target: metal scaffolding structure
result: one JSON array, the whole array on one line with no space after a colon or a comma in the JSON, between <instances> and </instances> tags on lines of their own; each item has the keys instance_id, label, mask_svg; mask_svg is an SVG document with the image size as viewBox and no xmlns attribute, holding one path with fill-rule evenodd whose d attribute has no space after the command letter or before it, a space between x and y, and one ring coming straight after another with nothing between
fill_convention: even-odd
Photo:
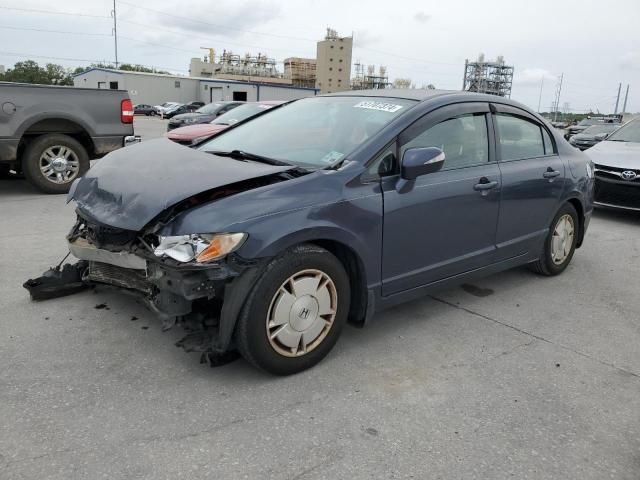
<instances>
[{"instance_id":1,"label":"metal scaffolding structure","mask_svg":"<svg viewBox=\"0 0 640 480\"><path fill-rule=\"evenodd\" d=\"M293 86L309 88L315 88L316 78L316 59L293 57L284 59L284 74L285 78L291 78Z\"/></svg>"},{"instance_id":2,"label":"metal scaffolding structure","mask_svg":"<svg viewBox=\"0 0 640 480\"><path fill-rule=\"evenodd\" d=\"M219 59L217 73L226 74L262 77L282 77L282 74L277 71L275 59L266 57L268 56L259 52L256 57L247 52L244 56L234 54L230 51L224 50Z\"/></svg>"},{"instance_id":3,"label":"metal scaffolding structure","mask_svg":"<svg viewBox=\"0 0 640 480\"><path fill-rule=\"evenodd\" d=\"M358 61L354 64L355 70L355 75L351 81L351 90L378 89L382 89L389 88L390 84L385 66L380 66L377 75L375 72L375 65L370 65L366 66L366 75L365 72L365 66Z\"/></svg>"},{"instance_id":4,"label":"metal scaffolding structure","mask_svg":"<svg viewBox=\"0 0 640 480\"><path fill-rule=\"evenodd\" d=\"M480 54L476 62L471 62L465 59L465 66L463 82L463 90L473 92L484 93L506 97L510 97L513 79L514 67L505 64L504 58L501 56L497 57L496 61L485 61L484 54Z\"/></svg>"}]
</instances>

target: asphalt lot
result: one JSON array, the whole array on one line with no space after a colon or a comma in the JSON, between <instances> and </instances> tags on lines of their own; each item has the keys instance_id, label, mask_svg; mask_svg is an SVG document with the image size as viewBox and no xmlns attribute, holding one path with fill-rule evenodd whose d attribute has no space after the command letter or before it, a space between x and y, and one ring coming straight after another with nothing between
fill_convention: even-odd
<instances>
[{"instance_id":1,"label":"asphalt lot","mask_svg":"<svg viewBox=\"0 0 640 480\"><path fill-rule=\"evenodd\" d=\"M73 207L61 196L40 195L22 180L0 180L0 306L0 479L115 479L242 478L313 479L326 478L639 479L640 471L640 215L597 211L584 244L563 276L542 279L523 268L492 276L465 288L452 289L379 314L367 329L347 328L333 352L314 369L286 379L261 374L241 359L218 369L199 364L197 354L187 354L172 345L183 335L179 329L163 333L156 318L132 297L101 289L45 302L31 302L21 283L57 263L66 252L64 237L73 222ZM158 119L137 119L136 132L148 140L164 129Z\"/></svg>"}]
</instances>

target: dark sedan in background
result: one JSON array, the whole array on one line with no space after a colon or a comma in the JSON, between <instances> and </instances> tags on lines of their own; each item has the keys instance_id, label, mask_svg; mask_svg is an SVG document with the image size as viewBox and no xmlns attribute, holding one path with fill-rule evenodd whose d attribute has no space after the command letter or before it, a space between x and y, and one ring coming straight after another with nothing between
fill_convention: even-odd
<instances>
[{"instance_id":1,"label":"dark sedan in background","mask_svg":"<svg viewBox=\"0 0 640 480\"><path fill-rule=\"evenodd\" d=\"M173 116L167 126L167 130L172 130L183 126L202 123L209 123L219 116L244 103L245 102L233 101L222 101L208 104L199 108L191 113L184 113Z\"/></svg>"},{"instance_id":2,"label":"dark sedan in background","mask_svg":"<svg viewBox=\"0 0 640 480\"><path fill-rule=\"evenodd\" d=\"M170 119L178 115L187 114L195 111L201 108L195 105L187 104L179 105L169 109L162 113L163 118Z\"/></svg>"},{"instance_id":3,"label":"dark sedan in background","mask_svg":"<svg viewBox=\"0 0 640 480\"><path fill-rule=\"evenodd\" d=\"M144 115L148 116L155 115L157 114L156 109L154 106L146 104L137 104L135 105L134 106L134 114L137 115Z\"/></svg>"},{"instance_id":4,"label":"dark sedan in background","mask_svg":"<svg viewBox=\"0 0 640 480\"><path fill-rule=\"evenodd\" d=\"M604 124L599 124L590 126L580 133L573 135L569 140L570 144L581 150L585 150L606 139L611 134L621 127L619 123L612 124L606 123Z\"/></svg>"},{"instance_id":5,"label":"dark sedan in background","mask_svg":"<svg viewBox=\"0 0 640 480\"><path fill-rule=\"evenodd\" d=\"M616 115L614 116L603 116L595 117L591 116L583 119L575 125L568 126L565 130L564 139L569 140L574 135L581 133L589 127L594 125L611 124L616 124L620 126L622 120L622 116Z\"/></svg>"},{"instance_id":6,"label":"dark sedan in background","mask_svg":"<svg viewBox=\"0 0 640 480\"><path fill-rule=\"evenodd\" d=\"M405 89L350 92L300 99L230 128L193 150L164 139L153 140L111 153L74 184L68 198L77 202L77 222L67 237L71 253L80 260L81 278L90 283L104 283L140 293L168 326L180 322L192 332L181 344L188 350L222 353L235 348L252 364L274 374L292 374L313 366L331 351L347 319L365 325L374 312L478 277L528 263L539 274L550 276L564 272L584 237L592 211L593 169L586 155L571 147L537 113L507 98L471 93Z\"/></svg>"}]
</instances>

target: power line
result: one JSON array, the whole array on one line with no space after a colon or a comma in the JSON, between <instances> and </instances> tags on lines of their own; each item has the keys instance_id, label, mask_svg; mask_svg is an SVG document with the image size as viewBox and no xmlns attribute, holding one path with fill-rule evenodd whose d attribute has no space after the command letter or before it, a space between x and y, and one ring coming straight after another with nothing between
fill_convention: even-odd
<instances>
[{"instance_id":1,"label":"power line","mask_svg":"<svg viewBox=\"0 0 640 480\"><path fill-rule=\"evenodd\" d=\"M112 17L101 15L88 14L73 12L68 12L38 9L19 8L15 7L0 6L0 9L29 13L52 14L61 15L74 16L78 16L94 18L110 18Z\"/></svg>"},{"instance_id":2,"label":"power line","mask_svg":"<svg viewBox=\"0 0 640 480\"><path fill-rule=\"evenodd\" d=\"M107 34L88 32L80 32L66 31L54 30L42 29L23 27L17 27L4 25L0 25L0 29L4 29L20 31L30 31L46 33L67 34L75 35L92 36L96 36L111 37L111 35Z\"/></svg>"},{"instance_id":3,"label":"power line","mask_svg":"<svg viewBox=\"0 0 640 480\"><path fill-rule=\"evenodd\" d=\"M145 24L121 18L120 21L126 23L156 32L157 31L166 32L178 36L191 39L199 39L208 42L220 42L231 45L235 45L242 47L260 49L266 48L267 50L272 51L290 52L290 50L267 48L269 47L245 44L218 38L205 36L196 36L180 31L165 28L146 25Z\"/></svg>"},{"instance_id":4,"label":"power line","mask_svg":"<svg viewBox=\"0 0 640 480\"><path fill-rule=\"evenodd\" d=\"M133 8L149 11L170 17L189 21L191 22L218 28L237 31L257 35L267 36L279 38L316 42L316 40L306 38L284 35L252 31L235 27L207 22L201 20L168 13L163 11L141 6L131 3L125 1L119 0L120 3L127 5Z\"/></svg>"}]
</instances>

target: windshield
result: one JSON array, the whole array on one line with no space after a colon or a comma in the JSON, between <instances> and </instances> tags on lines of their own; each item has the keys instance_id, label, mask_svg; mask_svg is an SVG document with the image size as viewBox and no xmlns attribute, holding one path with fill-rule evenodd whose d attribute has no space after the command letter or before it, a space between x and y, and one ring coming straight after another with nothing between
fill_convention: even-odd
<instances>
[{"instance_id":1,"label":"windshield","mask_svg":"<svg viewBox=\"0 0 640 480\"><path fill-rule=\"evenodd\" d=\"M197 109L196 111L197 113L208 114L215 114L217 110L221 107L222 107L222 104L218 103L211 103Z\"/></svg>"},{"instance_id":2,"label":"windshield","mask_svg":"<svg viewBox=\"0 0 640 480\"><path fill-rule=\"evenodd\" d=\"M340 160L380 130L393 119L418 103L412 100L379 97L337 96L307 98L293 102L219 135L199 147L202 151L229 151L238 150L279 160L303 167L323 168Z\"/></svg>"},{"instance_id":3,"label":"windshield","mask_svg":"<svg viewBox=\"0 0 640 480\"><path fill-rule=\"evenodd\" d=\"M275 106L276 105L262 104L248 104L239 106L228 112L209 123L221 125L232 125L255 115Z\"/></svg>"},{"instance_id":4,"label":"windshield","mask_svg":"<svg viewBox=\"0 0 640 480\"><path fill-rule=\"evenodd\" d=\"M635 120L631 121L626 124L618 129L613 134L609 136L608 140L615 141L629 142L640 143L640 120Z\"/></svg>"},{"instance_id":5,"label":"windshield","mask_svg":"<svg viewBox=\"0 0 640 480\"><path fill-rule=\"evenodd\" d=\"M617 124L603 124L599 125L593 125L585 129L583 133L587 134L591 134L595 135L601 133L610 133L616 130L620 126Z\"/></svg>"}]
</instances>

